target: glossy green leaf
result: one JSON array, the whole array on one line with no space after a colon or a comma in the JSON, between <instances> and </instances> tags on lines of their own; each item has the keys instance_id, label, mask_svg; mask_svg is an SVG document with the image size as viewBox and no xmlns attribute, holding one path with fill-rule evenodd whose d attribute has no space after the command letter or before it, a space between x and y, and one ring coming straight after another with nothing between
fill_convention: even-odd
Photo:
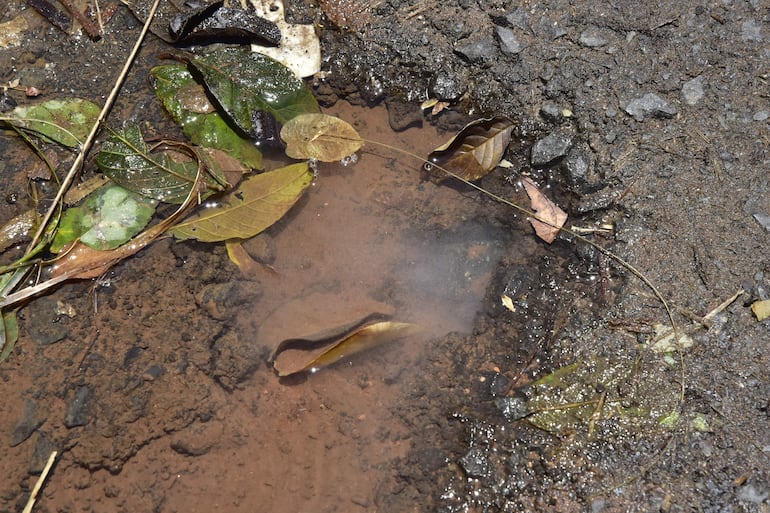
<instances>
[{"instance_id":1,"label":"glossy green leaf","mask_svg":"<svg viewBox=\"0 0 770 513\"><path fill-rule=\"evenodd\" d=\"M140 129L133 125L115 134L106 141L96 158L99 168L116 183L127 189L148 197L161 201L178 204L183 202L195 183L198 172L198 161L186 154L166 147L154 152L144 141ZM222 190L222 181L206 177L207 190L200 195L205 197L218 190Z\"/></svg>"},{"instance_id":2,"label":"glossy green leaf","mask_svg":"<svg viewBox=\"0 0 770 513\"><path fill-rule=\"evenodd\" d=\"M210 102L203 86L196 81L185 65L175 64L155 67L151 70L152 84L158 97L172 117L181 127L184 133L194 143L201 146L223 150L251 169L262 169L262 155L250 139L243 137L226 122Z\"/></svg>"},{"instance_id":3,"label":"glossy green leaf","mask_svg":"<svg viewBox=\"0 0 770 513\"><path fill-rule=\"evenodd\" d=\"M252 52L245 48L234 48L219 48L202 55L194 55L190 57L190 63L201 75L206 87L231 119L245 132L253 137L259 137L261 129L256 113L264 111L270 114L281 124L300 114L320 112L317 102L306 85L287 68L278 62L261 54Z\"/></svg>"},{"instance_id":4,"label":"glossy green leaf","mask_svg":"<svg viewBox=\"0 0 770 513\"><path fill-rule=\"evenodd\" d=\"M63 215L51 246L51 252L58 252L66 245L78 239L85 245L98 250L108 250L117 248L139 233L147 224L153 216L157 201L132 192L115 184L108 184L89 195L82 205L67 209Z\"/></svg>"},{"instance_id":5,"label":"glossy green leaf","mask_svg":"<svg viewBox=\"0 0 770 513\"><path fill-rule=\"evenodd\" d=\"M15 119L8 122L21 129L33 132L49 142L53 142L70 147L77 147L87 136L100 113L100 108L93 103L82 99L72 99L68 100L50 100L36 105L16 107L9 115Z\"/></svg>"},{"instance_id":6,"label":"glossy green leaf","mask_svg":"<svg viewBox=\"0 0 770 513\"><path fill-rule=\"evenodd\" d=\"M294 204L313 180L313 174L307 163L303 162L251 177L243 181L237 189L226 198L221 206L209 208L168 231L179 239L195 239L205 242L214 242L232 239L242 239L249 238L261 232L279 220Z\"/></svg>"}]
</instances>

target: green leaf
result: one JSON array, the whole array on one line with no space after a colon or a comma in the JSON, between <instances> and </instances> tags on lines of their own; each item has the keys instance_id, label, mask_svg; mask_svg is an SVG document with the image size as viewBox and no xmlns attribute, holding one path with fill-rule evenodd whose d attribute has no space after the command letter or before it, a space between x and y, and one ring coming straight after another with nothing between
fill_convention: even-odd
<instances>
[{"instance_id":1,"label":"green leaf","mask_svg":"<svg viewBox=\"0 0 770 513\"><path fill-rule=\"evenodd\" d=\"M297 159L315 159L325 162L332 162L340 160L354 153L360 149L364 142L354 128L346 122L336 117L318 113L319 114L302 114L291 119L283 126L280 134L287 146L286 153L289 157Z\"/></svg>"},{"instance_id":2,"label":"green leaf","mask_svg":"<svg viewBox=\"0 0 770 513\"><path fill-rule=\"evenodd\" d=\"M147 224L153 216L157 202L123 188L115 184L108 184L89 195L82 206L67 209L64 213L51 246L51 252L58 252L66 245L78 239L85 245L98 250L110 250L119 247L140 232Z\"/></svg>"},{"instance_id":3,"label":"green leaf","mask_svg":"<svg viewBox=\"0 0 770 513\"><path fill-rule=\"evenodd\" d=\"M140 129L132 124L106 141L96 158L97 164L104 174L121 186L142 195L161 201L179 204L185 200L196 180L199 163L188 155L167 148L153 153L150 147L144 142ZM208 189L201 197L205 197L222 188L218 181L207 176L206 182Z\"/></svg>"},{"instance_id":4,"label":"green leaf","mask_svg":"<svg viewBox=\"0 0 770 513\"><path fill-rule=\"evenodd\" d=\"M203 242L214 242L240 238L249 238L261 232L279 220L294 204L313 180L313 174L307 163L303 162L251 177L243 181L238 188L226 198L223 205L205 210L201 213L168 231L179 239L196 239Z\"/></svg>"},{"instance_id":5,"label":"green leaf","mask_svg":"<svg viewBox=\"0 0 770 513\"><path fill-rule=\"evenodd\" d=\"M18 339L19 333L16 311L6 311L2 313L2 322L0 322L0 362L5 361L12 351Z\"/></svg>"},{"instance_id":6,"label":"green leaf","mask_svg":"<svg viewBox=\"0 0 770 513\"><path fill-rule=\"evenodd\" d=\"M257 112L264 111L272 115L281 124L300 114L321 112L309 88L287 68L278 62L261 54L252 52L245 48L218 48L204 55L192 55L189 62L201 75L206 86L230 118L245 132L253 137L258 137L260 130L259 123L255 122Z\"/></svg>"},{"instance_id":7,"label":"green leaf","mask_svg":"<svg viewBox=\"0 0 770 513\"><path fill-rule=\"evenodd\" d=\"M58 143L70 147L76 147L87 137L100 112L100 108L93 103L82 99L72 99L68 100L50 100L37 105L16 107L10 114L15 119L7 121L19 128L35 133L46 141Z\"/></svg>"},{"instance_id":8,"label":"green leaf","mask_svg":"<svg viewBox=\"0 0 770 513\"><path fill-rule=\"evenodd\" d=\"M202 85L197 83L185 65L175 64L155 67L151 70L152 84L158 97L172 117L181 127L184 134L194 143L201 146L223 150L250 168L255 169L262 169L262 155L251 140L241 136L222 117L210 102Z\"/></svg>"}]
</instances>

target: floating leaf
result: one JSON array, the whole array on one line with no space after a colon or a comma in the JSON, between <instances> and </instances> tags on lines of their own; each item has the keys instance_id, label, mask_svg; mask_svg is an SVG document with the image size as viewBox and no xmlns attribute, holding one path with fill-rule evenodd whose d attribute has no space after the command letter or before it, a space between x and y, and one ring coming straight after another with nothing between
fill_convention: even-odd
<instances>
[{"instance_id":1,"label":"floating leaf","mask_svg":"<svg viewBox=\"0 0 770 513\"><path fill-rule=\"evenodd\" d=\"M67 209L63 215L51 246L51 251L57 253L66 245L78 239L84 244L94 249L107 250L116 248L128 241L142 230L151 219L155 211L156 201L132 192L115 184L109 184L89 195L82 206Z\"/></svg>"},{"instance_id":2,"label":"floating leaf","mask_svg":"<svg viewBox=\"0 0 770 513\"><path fill-rule=\"evenodd\" d=\"M221 206L213 207L174 227L170 232L179 239L196 239L203 242L214 242L237 238L249 238L261 232L279 220L294 204L313 180L313 174L307 163L302 162L251 177L243 181L235 192L229 195Z\"/></svg>"},{"instance_id":3,"label":"floating leaf","mask_svg":"<svg viewBox=\"0 0 770 513\"><path fill-rule=\"evenodd\" d=\"M543 221L536 219L528 219L533 226L538 237L550 244L555 240L561 228L566 221L567 215L563 210L545 196L531 179L527 177L522 177L522 183L531 201L531 208Z\"/></svg>"},{"instance_id":4,"label":"floating leaf","mask_svg":"<svg viewBox=\"0 0 770 513\"><path fill-rule=\"evenodd\" d=\"M181 127L184 133L194 143L201 146L223 150L252 169L262 169L262 155L251 140L241 136L226 122L211 103L203 86L195 81L185 65L176 64L155 67L151 70L152 84L158 97L172 117Z\"/></svg>"},{"instance_id":5,"label":"floating leaf","mask_svg":"<svg viewBox=\"0 0 770 513\"><path fill-rule=\"evenodd\" d=\"M314 370L325 367L349 356L391 341L411 335L420 331L415 324L386 321L356 327L352 331L338 340L333 340L322 346L304 349L296 344L304 341L289 341L295 345L288 345L279 351L274 360L273 365L279 376L285 376L305 371Z\"/></svg>"},{"instance_id":6,"label":"floating leaf","mask_svg":"<svg viewBox=\"0 0 770 513\"><path fill-rule=\"evenodd\" d=\"M262 111L270 114L281 124L300 114L320 112L318 105L309 89L285 66L270 58L243 48L230 48L216 48L205 55L190 55L190 63L200 73L207 88L227 114L244 132L255 138L260 138L261 128L257 114Z\"/></svg>"},{"instance_id":7,"label":"floating leaf","mask_svg":"<svg viewBox=\"0 0 770 513\"><path fill-rule=\"evenodd\" d=\"M514 123L509 119L502 116L489 119L482 119L474 121L465 126L460 132L446 143L433 151L428 157L429 162L443 168L461 178L470 181L475 181L485 176L495 168L501 160L511 140ZM439 182L447 177L445 173L438 169L434 178Z\"/></svg>"},{"instance_id":8,"label":"floating leaf","mask_svg":"<svg viewBox=\"0 0 770 513\"><path fill-rule=\"evenodd\" d=\"M297 159L315 159L325 162L331 162L338 161L356 152L363 145L363 141L353 127L346 122L336 117L323 114L302 114L288 121L281 130L281 137L286 144L286 153L289 157Z\"/></svg>"},{"instance_id":9,"label":"floating leaf","mask_svg":"<svg viewBox=\"0 0 770 513\"><path fill-rule=\"evenodd\" d=\"M9 115L15 119L7 121L17 127L35 133L45 140L71 147L77 147L87 136L100 113L100 108L93 103L82 99L71 99L69 100L50 100L37 105L16 107Z\"/></svg>"},{"instance_id":10,"label":"floating leaf","mask_svg":"<svg viewBox=\"0 0 770 513\"><path fill-rule=\"evenodd\" d=\"M170 203L181 203L188 195L198 173L198 162L188 154L168 148L153 153L151 148L144 142L140 129L133 125L115 134L104 143L96 159L99 168L115 182L125 188L147 197ZM201 196L205 197L223 188L215 179L206 179L207 190L201 192Z\"/></svg>"}]
</instances>

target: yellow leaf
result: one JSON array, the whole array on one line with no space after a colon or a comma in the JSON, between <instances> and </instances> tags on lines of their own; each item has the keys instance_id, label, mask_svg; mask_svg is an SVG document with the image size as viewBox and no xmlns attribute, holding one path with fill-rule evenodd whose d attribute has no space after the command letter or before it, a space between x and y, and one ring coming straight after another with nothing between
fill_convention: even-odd
<instances>
[{"instance_id":1,"label":"yellow leaf","mask_svg":"<svg viewBox=\"0 0 770 513\"><path fill-rule=\"evenodd\" d=\"M251 177L243 181L237 189L226 198L221 206L209 208L172 228L169 232L179 239L196 239L203 242L213 242L231 239L242 239L249 238L261 232L275 223L291 208L313 180L313 174L307 163L303 162Z\"/></svg>"},{"instance_id":2,"label":"yellow leaf","mask_svg":"<svg viewBox=\"0 0 770 513\"><path fill-rule=\"evenodd\" d=\"M763 300L752 303L751 307L752 311L755 315L757 317L758 321L762 321L770 317L770 300Z\"/></svg>"}]
</instances>

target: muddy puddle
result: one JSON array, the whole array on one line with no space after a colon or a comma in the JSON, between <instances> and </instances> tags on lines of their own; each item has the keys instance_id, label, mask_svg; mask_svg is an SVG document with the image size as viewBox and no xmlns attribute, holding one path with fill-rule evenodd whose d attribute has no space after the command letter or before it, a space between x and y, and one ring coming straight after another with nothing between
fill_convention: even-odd
<instances>
[{"instance_id":1,"label":"muddy puddle","mask_svg":"<svg viewBox=\"0 0 770 513\"><path fill-rule=\"evenodd\" d=\"M464 345L459 337L470 334L496 267L517 233L499 219L508 215L498 205L473 191L423 179L420 161L385 147L368 143L351 164L319 164L315 181L305 196L282 221L243 246L258 264L254 273L245 277L228 259L223 246L160 241L94 283L67 284L49 297L38 299L21 311L22 337L11 361L3 367L2 429L12 444L2 462L5 504L22 504L47 455L54 449L61 453L40 502L42 508L189 511L357 511L379 511L402 488L403 464L419 449L415 435L442 421L448 409L439 383L431 384L426 369L437 339ZM316 373L279 378L268 363L272 338L301 329L306 310L320 305L336 315L362 308L367 301L392 307L392 319L419 325L419 333L346 358ZM352 123L364 138L424 156L449 136L428 125L398 133L389 130L385 106L367 110L340 102L330 112ZM417 466L407 473L431 481ZM277 325L275 311L284 312ZM416 507L423 500L408 498Z\"/></svg>"}]
</instances>

